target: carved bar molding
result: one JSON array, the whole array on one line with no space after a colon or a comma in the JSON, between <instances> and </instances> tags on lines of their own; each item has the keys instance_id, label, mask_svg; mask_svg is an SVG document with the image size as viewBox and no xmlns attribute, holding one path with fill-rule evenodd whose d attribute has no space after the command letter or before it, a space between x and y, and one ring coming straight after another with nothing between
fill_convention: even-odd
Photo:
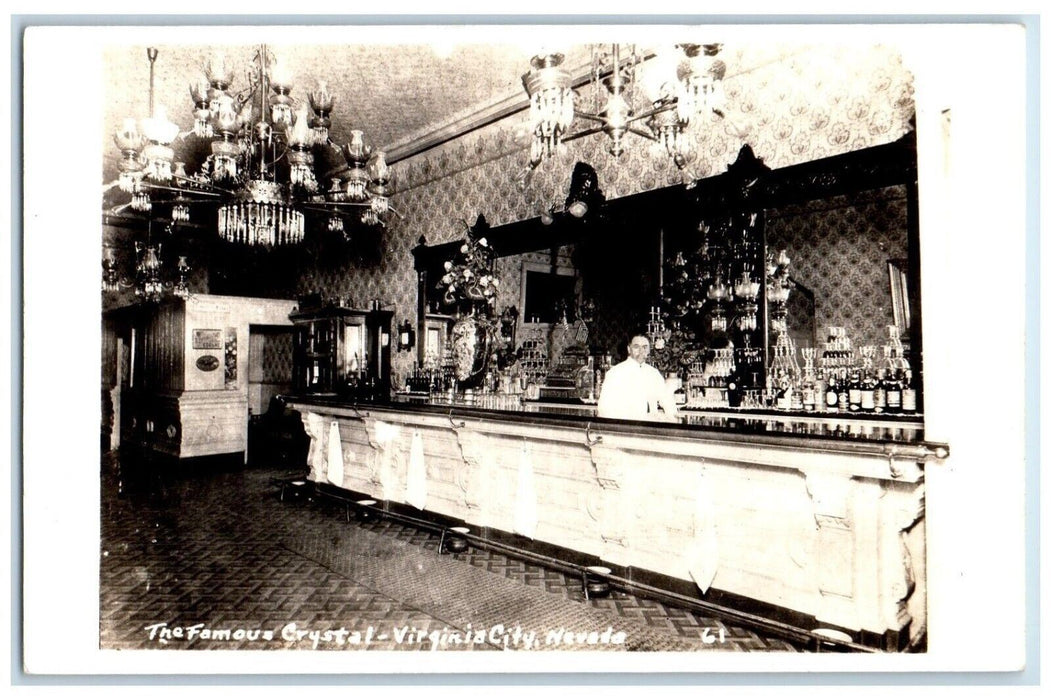
<instances>
[{"instance_id":1,"label":"carved bar molding","mask_svg":"<svg viewBox=\"0 0 1051 700\"><path fill-rule=\"evenodd\" d=\"M522 458L529 460L535 485L535 541L598 558L605 562L694 584L698 598L716 591L812 617L820 624L848 631L856 639L905 640L927 623L922 543L923 463L934 454L929 445L899 444L890 452L881 444L781 438L759 439L666 427L563 421L533 415L527 420L493 414L369 406L366 413L353 407L292 399L289 406L300 411L311 442L309 479L328 483L324 461L332 434L342 441L343 478L337 487L394 503L407 504L409 454L417 432L426 468L426 511L471 525L473 531L514 533L525 501L520 498Z\"/></svg>"}]
</instances>

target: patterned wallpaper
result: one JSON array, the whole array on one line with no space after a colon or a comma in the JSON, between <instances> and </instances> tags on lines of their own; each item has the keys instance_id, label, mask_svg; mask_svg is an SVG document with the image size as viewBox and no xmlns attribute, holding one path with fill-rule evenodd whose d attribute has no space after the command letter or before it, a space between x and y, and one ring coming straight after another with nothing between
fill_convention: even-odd
<instances>
[{"instance_id":1,"label":"patterned wallpaper","mask_svg":"<svg viewBox=\"0 0 1051 700\"><path fill-rule=\"evenodd\" d=\"M898 53L885 46L823 46L784 48L781 57L742 73L729 74L725 82L728 120L711 124L695 142L696 158L684 174L643 139L629 136L625 153L618 160L607 154L605 136L588 137L569 143L563 156L544 163L524 178L529 144L521 138L522 115L514 115L394 165L399 189L391 202L404 218L395 218L376 243L377 255L361 256L352 244L320 241L297 252L276 254L271 264L281 273L257 274L251 265L223 276L200 273L194 279L194 291L281 298L319 291L329 296L347 296L360 303L375 298L395 312L395 323L416 316L417 293L411 250L423 235L430 245L460 238L463 220L472 221L480 212L494 226L536 216L542 209L563 203L573 164L582 159L594 167L607 200L723 172L745 142L773 169L893 141L907 132L913 115L912 80ZM844 280L838 286L850 301L834 309L818 309L822 319L845 319L843 324L862 331L857 303L869 292ZM851 247L869 245L849 235L833 238L829 233L826 244L850 262L871 255ZM394 372L401 375L412 368L416 353L395 352ZM497 306L503 306L518 293L511 273ZM210 265L206 261L190 261L198 267ZM724 58L734 66L732 53Z\"/></svg>"},{"instance_id":2,"label":"patterned wallpaper","mask_svg":"<svg viewBox=\"0 0 1051 700\"><path fill-rule=\"evenodd\" d=\"M815 313L819 341L824 342L829 325L844 326L853 345L883 345L886 338L885 326L893 323L887 260L907 257L907 204L905 187L896 186L768 212L766 226L768 248L786 249L791 262L791 276L815 292Z\"/></svg>"},{"instance_id":3,"label":"patterned wallpaper","mask_svg":"<svg viewBox=\"0 0 1051 700\"><path fill-rule=\"evenodd\" d=\"M292 376L292 332L289 330L281 332L266 332L262 333L263 341L262 353L263 357L261 382L274 383L291 384Z\"/></svg>"},{"instance_id":4,"label":"patterned wallpaper","mask_svg":"<svg viewBox=\"0 0 1051 700\"><path fill-rule=\"evenodd\" d=\"M818 347L827 336L827 327L823 328L817 324L816 309L816 303L803 293L797 290L790 294L786 307L786 323L797 348L806 347ZM777 338L772 333L769 341L772 345L776 343ZM812 292L815 291L807 285L803 285ZM798 275L793 278L798 282Z\"/></svg>"},{"instance_id":5,"label":"patterned wallpaper","mask_svg":"<svg viewBox=\"0 0 1051 700\"><path fill-rule=\"evenodd\" d=\"M642 137L629 136L625 152L617 159L607 153L608 139L599 135L567 143L563 156L542 164L525 180L528 141L521 138L520 118L508 118L399 164L400 202L409 215L406 223L433 243L443 242L458 231L452 222L481 210L493 226L536 216L541 210L564 201L573 164L581 159L594 167L607 200L723 173L746 141L769 168L779 168L893 141L907 133L913 113L912 79L896 52L886 47L820 46L794 52L786 48L787 58L762 65L747 73L728 76L725 82L727 120L715 120L695 141L696 160L683 173ZM733 56L725 58L733 66Z\"/></svg>"}]
</instances>

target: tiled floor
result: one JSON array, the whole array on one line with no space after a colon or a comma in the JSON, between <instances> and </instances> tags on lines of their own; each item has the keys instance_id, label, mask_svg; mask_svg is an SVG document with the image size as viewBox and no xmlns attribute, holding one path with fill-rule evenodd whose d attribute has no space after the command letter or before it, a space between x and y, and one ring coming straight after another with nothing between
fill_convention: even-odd
<instances>
[{"instance_id":1,"label":"tiled floor","mask_svg":"<svg viewBox=\"0 0 1051 700\"><path fill-rule=\"evenodd\" d=\"M778 651L801 651L799 645L756 631L616 590L609 598L585 600L579 579L494 552L471 549L461 554L438 554L439 534L384 519L369 523L347 521L343 507L321 500L289 498L281 501L271 479L290 475L287 470L262 468L172 476L121 468L111 455L103 464L100 606L100 647L104 649L446 649Z\"/></svg>"}]
</instances>

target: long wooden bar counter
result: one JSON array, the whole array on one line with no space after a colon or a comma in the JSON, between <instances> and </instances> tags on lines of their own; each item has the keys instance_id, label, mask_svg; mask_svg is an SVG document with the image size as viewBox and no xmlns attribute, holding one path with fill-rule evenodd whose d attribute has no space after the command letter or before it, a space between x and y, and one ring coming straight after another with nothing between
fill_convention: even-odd
<instances>
[{"instance_id":1,"label":"long wooden bar counter","mask_svg":"<svg viewBox=\"0 0 1051 700\"><path fill-rule=\"evenodd\" d=\"M356 404L327 397L290 397L287 405L300 412L311 443L308 460L310 480L448 518L465 522L476 532L508 533L591 556L627 572L653 573L691 586L700 600L724 593L813 621L816 626L848 633L853 641L884 649L903 649L923 635L926 621L924 490L924 463L947 456L946 447L907 439L908 427L893 440L741 433L739 426L711 427L695 417L684 425L606 420L586 416L420 404Z\"/></svg>"}]
</instances>

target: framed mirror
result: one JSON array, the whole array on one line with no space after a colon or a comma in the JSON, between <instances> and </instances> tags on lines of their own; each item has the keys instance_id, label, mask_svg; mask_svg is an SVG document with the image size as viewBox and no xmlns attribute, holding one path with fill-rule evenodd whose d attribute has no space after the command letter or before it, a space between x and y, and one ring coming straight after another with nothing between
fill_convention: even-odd
<instances>
[{"instance_id":1,"label":"framed mirror","mask_svg":"<svg viewBox=\"0 0 1051 700\"><path fill-rule=\"evenodd\" d=\"M908 197L905 184L837 195L766 210L766 242L768 251L784 251L789 261L789 274L794 286L788 296L788 329L797 347L818 347L825 340L824 331L831 326L845 328L853 347L883 345L886 339L886 326L894 324L905 333L912 321L908 318L907 263L909 248Z\"/></svg>"},{"instance_id":2,"label":"framed mirror","mask_svg":"<svg viewBox=\"0 0 1051 700\"><path fill-rule=\"evenodd\" d=\"M574 268L562 265L523 260L521 264L521 289L519 306L523 325L536 324L552 324L560 321L564 313L572 317L579 302L580 284L579 276Z\"/></svg>"},{"instance_id":3,"label":"framed mirror","mask_svg":"<svg viewBox=\"0 0 1051 700\"><path fill-rule=\"evenodd\" d=\"M711 332L713 312L720 302L725 307L726 337L746 307L736 295L745 271L740 261L749 262L748 274L764 283L755 302L758 307L752 350L760 354L758 369L748 368L757 386L763 386L776 338L771 331L764 264L770 253L786 252L789 289L784 317L795 348L821 349L827 326L847 327L853 346L884 344L887 325L897 324L911 356L919 353L918 241L915 136L911 133L898 141L777 170L768 169L746 145L726 172L688 186L676 185L607 201L585 220L560 219L542 222L540 217L493 227L488 236L498 257L494 263L502 284L494 313L516 305L524 329L533 321L555 351L551 322L559 320L558 303L587 303L592 312L588 322L590 353L616 361L621 358L625 337L653 325L652 309L659 308L671 349L682 337L712 351L720 333ZM457 240L433 246L422 244L413 250L420 279L421 333L426 314L442 311L433 305L435 279L441 275L442 262L453 256L463 241ZM689 255L705 247L705 240L730 252L734 262L721 271L727 296L714 302L709 290L715 274L697 274ZM667 295L675 276L685 274L693 318L673 332ZM651 353L651 363L666 361L665 371L688 354ZM743 255L737 234L742 227L749 228L745 243L759 246L754 255ZM676 268L672 263L682 252L687 264ZM731 335L735 349L743 344Z\"/></svg>"}]
</instances>

